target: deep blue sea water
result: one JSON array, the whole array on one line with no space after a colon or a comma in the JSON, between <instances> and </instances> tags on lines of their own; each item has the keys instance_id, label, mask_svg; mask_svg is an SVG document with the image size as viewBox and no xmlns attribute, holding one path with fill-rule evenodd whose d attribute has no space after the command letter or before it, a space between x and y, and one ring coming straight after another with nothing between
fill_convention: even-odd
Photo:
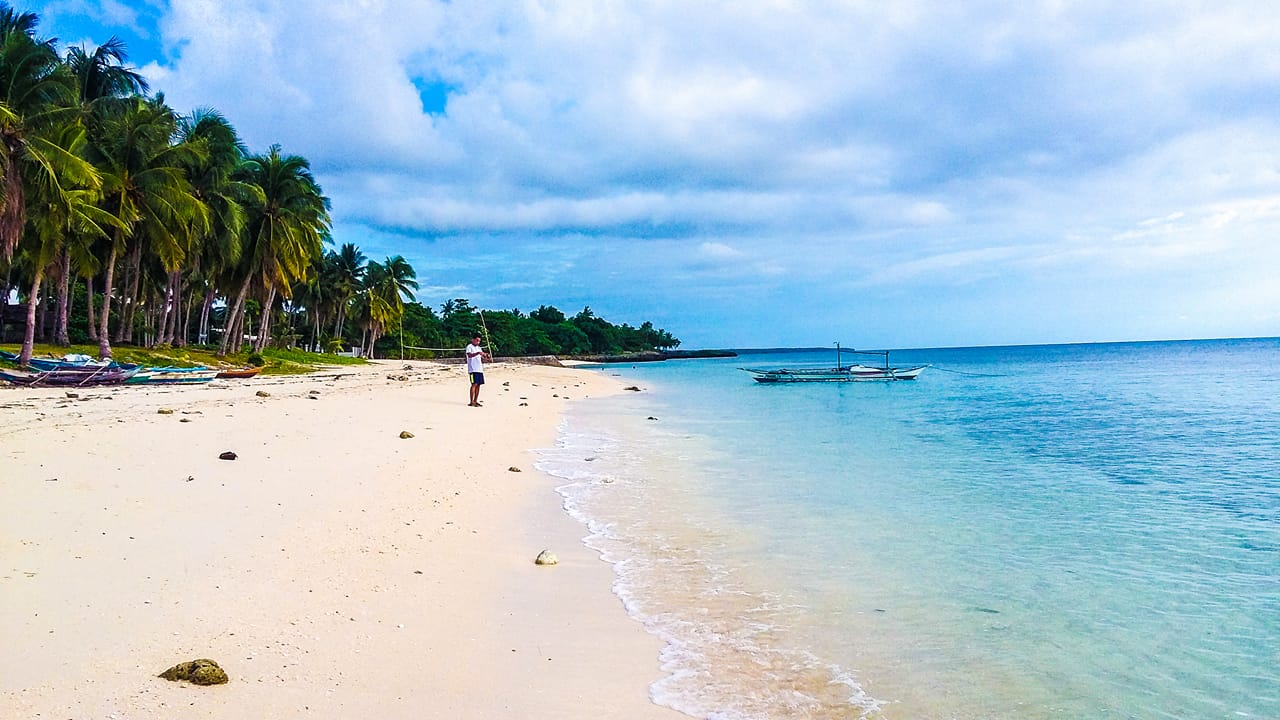
<instances>
[{"instance_id":1,"label":"deep blue sea water","mask_svg":"<svg viewBox=\"0 0 1280 720\"><path fill-rule=\"evenodd\" d=\"M759 385L738 367L834 363L834 351L604 367L645 391L574 404L555 448L543 452L538 467L563 479L566 508L590 528L587 542L615 566L618 593L632 616L666 641L662 660L667 676L650 690L654 701L703 718L1280 718L1280 339L900 351L893 364L932 363L917 382Z\"/></svg>"}]
</instances>

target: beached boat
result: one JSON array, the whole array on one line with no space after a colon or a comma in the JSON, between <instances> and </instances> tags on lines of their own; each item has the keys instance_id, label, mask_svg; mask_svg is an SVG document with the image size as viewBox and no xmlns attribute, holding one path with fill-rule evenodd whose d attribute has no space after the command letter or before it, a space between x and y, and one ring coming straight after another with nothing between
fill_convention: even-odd
<instances>
[{"instance_id":1,"label":"beached boat","mask_svg":"<svg viewBox=\"0 0 1280 720\"><path fill-rule=\"evenodd\" d=\"M184 368L168 367L149 367L139 369L134 375L127 380L125 384L198 384L210 382L218 375L218 370L201 367Z\"/></svg>"},{"instance_id":2,"label":"beached boat","mask_svg":"<svg viewBox=\"0 0 1280 720\"><path fill-rule=\"evenodd\" d=\"M139 364L119 363L112 360L100 361L91 359L86 356L65 356L61 359L41 358L32 358L28 363L31 368L44 371L53 370L69 370L94 371L102 369L137 369Z\"/></svg>"},{"instance_id":3,"label":"beached boat","mask_svg":"<svg viewBox=\"0 0 1280 720\"><path fill-rule=\"evenodd\" d=\"M772 369L750 368L740 368L752 375L755 381L762 383L831 382L885 381L915 380L929 365L902 367L889 366L888 351L859 351L840 348L837 343L837 366L833 368L778 368ZM882 356L885 363L881 366L872 366L860 364L842 365L841 352Z\"/></svg>"},{"instance_id":4,"label":"beached boat","mask_svg":"<svg viewBox=\"0 0 1280 720\"><path fill-rule=\"evenodd\" d=\"M131 368L115 367L104 367L95 369L83 368L66 368L30 371L22 370L0 370L0 379L17 385L34 386L81 387L92 386L119 385L131 378L138 370L136 366Z\"/></svg>"},{"instance_id":5,"label":"beached boat","mask_svg":"<svg viewBox=\"0 0 1280 720\"><path fill-rule=\"evenodd\" d=\"M216 377L220 379L241 379L254 377L261 372L262 367L251 367L228 369L221 370L217 373Z\"/></svg>"},{"instance_id":6,"label":"beached boat","mask_svg":"<svg viewBox=\"0 0 1280 720\"><path fill-rule=\"evenodd\" d=\"M87 355L79 354L69 354L59 358L38 358L34 357L29 360L27 367L40 371L59 370L80 370L95 371L103 369L136 369L138 364L120 363L110 360L97 360ZM19 355L0 350L0 359L17 364L20 359Z\"/></svg>"}]
</instances>

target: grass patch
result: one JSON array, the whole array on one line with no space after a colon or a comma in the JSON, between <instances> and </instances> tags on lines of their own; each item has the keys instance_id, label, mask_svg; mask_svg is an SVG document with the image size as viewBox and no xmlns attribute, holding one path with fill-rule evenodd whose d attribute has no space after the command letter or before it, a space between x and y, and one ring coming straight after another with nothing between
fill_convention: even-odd
<instances>
[{"instance_id":1,"label":"grass patch","mask_svg":"<svg viewBox=\"0 0 1280 720\"><path fill-rule=\"evenodd\" d=\"M113 359L123 363L134 363L149 367L189 367L204 366L212 368L245 367L249 364L249 352L233 353L221 358L216 355L217 349L211 346L167 347L140 348L129 346L113 346ZM281 375L304 374L316 371L325 366L367 364L364 359L294 350L268 349L262 352L264 375ZM97 358L98 345L75 345L66 347L38 343L34 348L34 356L59 358L67 354L82 354ZM5 345L0 348L18 354L21 348L17 345Z\"/></svg>"}]
</instances>

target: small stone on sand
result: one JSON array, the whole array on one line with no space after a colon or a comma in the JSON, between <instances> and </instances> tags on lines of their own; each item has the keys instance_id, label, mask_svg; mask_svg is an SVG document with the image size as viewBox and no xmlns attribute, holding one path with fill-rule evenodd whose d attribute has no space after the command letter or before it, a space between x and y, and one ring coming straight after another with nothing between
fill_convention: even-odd
<instances>
[{"instance_id":1,"label":"small stone on sand","mask_svg":"<svg viewBox=\"0 0 1280 720\"><path fill-rule=\"evenodd\" d=\"M164 679L174 681L186 681L196 685L212 685L228 683L228 677L226 673L215 661L208 659L198 659L193 661L180 663L158 675Z\"/></svg>"}]
</instances>

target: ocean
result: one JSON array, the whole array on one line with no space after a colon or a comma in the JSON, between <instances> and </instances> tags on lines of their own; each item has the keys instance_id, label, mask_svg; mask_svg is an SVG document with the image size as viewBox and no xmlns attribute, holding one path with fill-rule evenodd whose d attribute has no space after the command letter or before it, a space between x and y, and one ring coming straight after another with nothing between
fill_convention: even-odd
<instances>
[{"instance_id":1,"label":"ocean","mask_svg":"<svg viewBox=\"0 0 1280 720\"><path fill-rule=\"evenodd\" d=\"M748 354L733 358L603 367L643 391L573 403L554 447L542 451L536 466L559 479L566 509L585 524L585 542L616 570L615 590L631 616L663 640L663 678L649 689L653 701L699 718L896 718L972 720L982 718L1280 718L1280 339L895 350L894 365L932 364L915 382L760 385L739 367L833 365L836 351Z\"/></svg>"}]
</instances>

